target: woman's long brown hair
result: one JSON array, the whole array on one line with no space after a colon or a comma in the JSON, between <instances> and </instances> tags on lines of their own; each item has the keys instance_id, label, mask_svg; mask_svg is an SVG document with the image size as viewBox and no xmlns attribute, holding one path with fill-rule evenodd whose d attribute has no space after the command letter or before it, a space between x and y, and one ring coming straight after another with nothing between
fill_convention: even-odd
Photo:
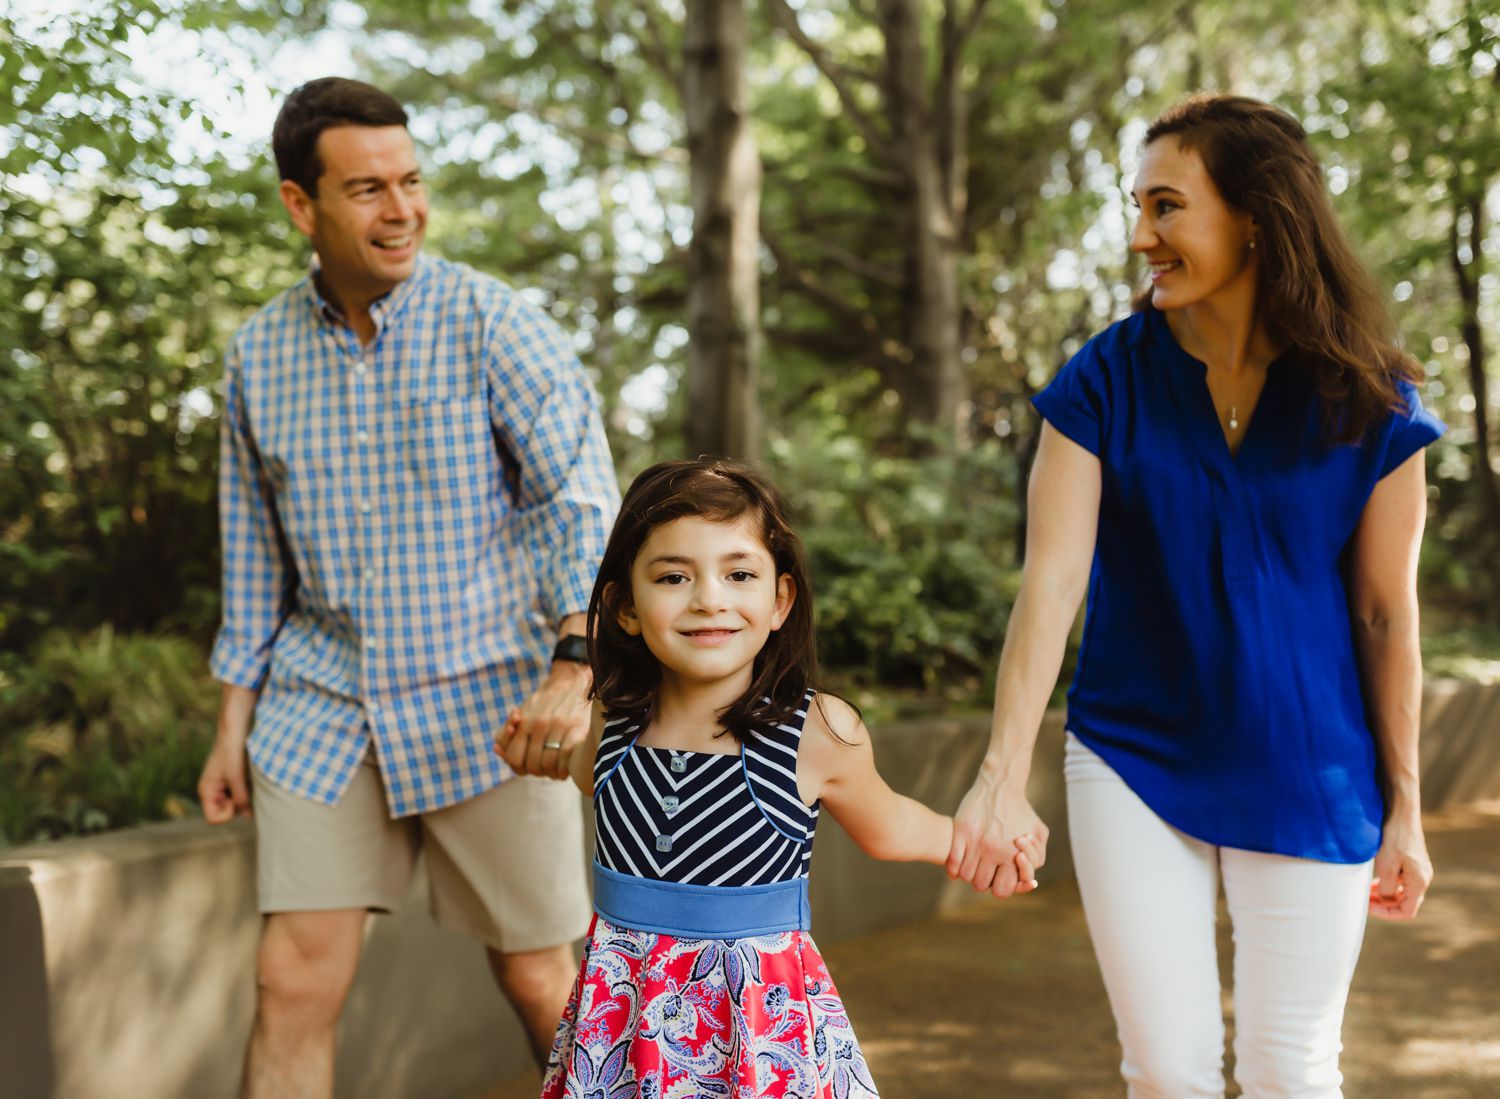
<instances>
[{"instance_id":1,"label":"woman's long brown hair","mask_svg":"<svg viewBox=\"0 0 1500 1099\"><path fill-rule=\"evenodd\" d=\"M1420 380L1421 372L1415 360L1398 346L1396 331L1379 286L1354 251L1336 217L1317 157L1301 124L1288 112L1252 98L1204 93L1190 98L1165 111L1147 130L1145 146L1170 135L1199 156L1225 202L1255 219L1259 264L1256 311L1273 343L1288 350L1297 364L1311 375L1322 400L1327 438L1336 443L1355 443L1390 410L1401 405L1396 379ZM1150 305L1149 287L1135 299L1137 311Z\"/></svg>"},{"instance_id":2,"label":"woman's long brown hair","mask_svg":"<svg viewBox=\"0 0 1500 1099\"><path fill-rule=\"evenodd\" d=\"M587 632L594 681L593 694L610 713L645 727L654 716L661 674L659 664L640 637L627 633L619 623L620 612L631 603L631 566L654 528L690 515L728 524L750 517L775 563L776 573L790 576L796 595L785 620L756 657L748 690L718 717L723 728L742 742L755 730L792 722L817 674L810 571L802 543L787 522L785 499L767 480L745 466L724 459L702 458L658 463L639 474L626 493L598 571L589 606Z\"/></svg>"}]
</instances>

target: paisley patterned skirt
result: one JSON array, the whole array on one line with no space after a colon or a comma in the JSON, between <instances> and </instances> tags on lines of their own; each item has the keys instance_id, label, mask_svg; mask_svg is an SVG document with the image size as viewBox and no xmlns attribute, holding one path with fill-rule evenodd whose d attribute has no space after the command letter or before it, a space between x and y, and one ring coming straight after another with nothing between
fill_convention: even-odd
<instances>
[{"instance_id":1,"label":"paisley patterned skirt","mask_svg":"<svg viewBox=\"0 0 1500 1099\"><path fill-rule=\"evenodd\" d=\"M793 931L737 940L689 939L617 927L597 915L585 945L582 969L558 1029L542 1088L542 1099L846 1099L878 1095L842 1003L812 938L805 932Z\"/></svg>"}]
</instances>

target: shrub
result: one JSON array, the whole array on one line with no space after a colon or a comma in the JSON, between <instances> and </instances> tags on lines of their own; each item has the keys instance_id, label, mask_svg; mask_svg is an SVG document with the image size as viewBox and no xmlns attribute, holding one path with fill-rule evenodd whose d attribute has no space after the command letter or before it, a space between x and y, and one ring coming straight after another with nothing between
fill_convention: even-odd
<instances>
[{"instance_id":1,"label":"shrub","mask_svg":"<svg viewBox=\"0 0 1500 1099\"><path fill-rule=\"evenodd\" d=\"M25 660L13 662L0 680L0 843L15 843L97 831L182 814L192 810L197 777L213 735L218 690L207 674L205 656L198 646L174 636L118 635L106 626L83 636L56 631L45 636Z\"/></svg>"},{"instance_id":2,"label":"shrub","mask_svg":"<svg viewBox=\"0 0 1500 1099\"><path fill-rule=\"evenodd\" d=\"M816 587L820 653L825 664L857 685L968 695L983 689L993 674L1019 577L1013 547L1016 519L1016 460L994 444L966 451L936 450L920 455L883 455L851 430L821 433L811 426L799 437L773 440L769 463L790 498L799 531L808 546Z\"/></svg>"}]
</instances>

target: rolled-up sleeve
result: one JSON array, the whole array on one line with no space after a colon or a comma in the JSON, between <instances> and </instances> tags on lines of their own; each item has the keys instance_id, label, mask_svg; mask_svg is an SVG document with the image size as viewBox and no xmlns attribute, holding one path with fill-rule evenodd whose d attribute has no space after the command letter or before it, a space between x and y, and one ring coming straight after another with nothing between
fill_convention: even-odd
<instances>
[{"instance_id":1,"label":"rolled-up sleeve","mask_svg":"<svg viewBox=\"0 0 1500 1099\"><path fill-rule=\"evenodd\" d=\"M596 572L619 505L618 485L604 429L598 396L565 335L550 318L515 294L491 329L486 360L492 425L519 468L516 520L536 565L542 610L554 624L571 614L586 612Z\"/></svg>"},{"instance_id":2,"label":"rolled-up sleeve","mask_svg":"<svg viewBox=\"0 0 1500 1099\"><path fill-rule=\"evenodd\" d=\"M222 682L258 690L266 677L273 643L289 612L297 575L282 536L273 495L246 419L241 362L237 351L232 347L225 361L224 400L220 430L219 517L222 566L222 619L210 660L212 674Z\"/></svg>"}]
</instances>

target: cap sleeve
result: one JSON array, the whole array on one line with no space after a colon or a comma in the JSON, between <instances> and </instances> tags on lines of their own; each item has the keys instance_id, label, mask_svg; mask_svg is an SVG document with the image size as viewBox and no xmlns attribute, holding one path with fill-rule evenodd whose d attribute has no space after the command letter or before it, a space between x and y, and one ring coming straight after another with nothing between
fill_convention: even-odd
<instances>
[{"instance_id":1,"label":"cap sleeve","mask_svg":"<svg viewBox=\"0 0 1500 1099\"><path fill-rule=\"evenodd\" d=\"M1100 340L1097 336L1067 362L1048 386L1033 397L1032 403L1045 420L1075 443L1079 444L1096 456L1100 456L1103 450L1107 409L1105 369L1105 358L1100 352Z\"/></svg>"},{"instance_id":2,"label":"cap sleeve","mask_svg":"<svg viewBox=\"0 0 1500 1099\"><path fill-rule=\"evenodd\" d=\"M1387 428L1385 450L1379 475L1381 479L1398 468L1417 451L1431 444L1445 432L1446 428L1442 421L1422 405L1418 388L1409 381L1402 380L1397 383L1403 407L1392 412Z\"/></svg>"}]
</instances>

